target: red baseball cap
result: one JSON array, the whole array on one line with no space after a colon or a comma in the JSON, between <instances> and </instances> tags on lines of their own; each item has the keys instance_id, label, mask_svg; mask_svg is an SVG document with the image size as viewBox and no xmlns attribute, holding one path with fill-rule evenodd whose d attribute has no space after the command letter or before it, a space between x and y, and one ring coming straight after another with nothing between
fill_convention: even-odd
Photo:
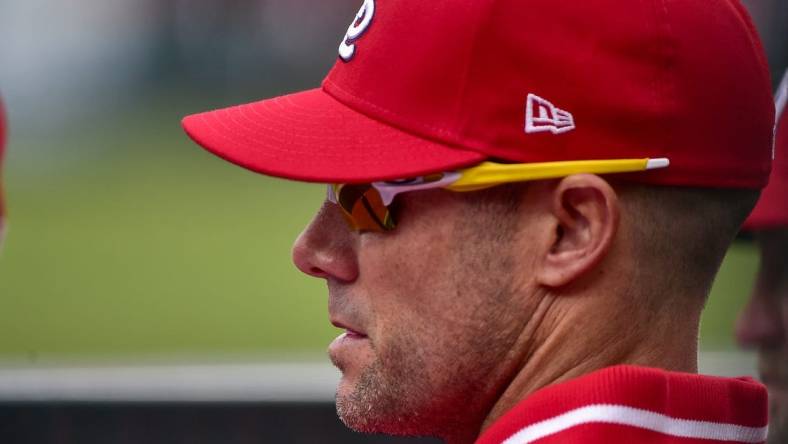
<instances>
[{"instance_id":1,"label":"red baseball cap","mask_svg":"<svg viewBox=\"0 0 788 444\"><path fill-rule=\"evenodd\" d=\"M619 0L485 0L472 2L407 0L389 1L366 0L341 42L338 60L320 88L188 117L182 123L189 136L208 150L243 167L269 175L312 182L347 183L404 178L469 166L487 159L517 163L628 158L670 158L670 168L628 175L632 180L665 185L759 188L767 183L771 160L774 112L770 79L762 46L749 16L738 0L647 0L623 3Z\"/></svg>"},{"instance_id":2,"label":"red baseball cap","mask_svg":"<svg viewBox=\"0 0 788 444\"><path fill-rule=\"evenodd\" d=\"M786 105L788 101L788 70L786 72L776 94L776 104L778 123L775 129L776 135L775 158L769 184L764 190L758 203L742 228L746 230L759 230L788 227L788 112L786 112Z\"/></svg>"}]
</instances>

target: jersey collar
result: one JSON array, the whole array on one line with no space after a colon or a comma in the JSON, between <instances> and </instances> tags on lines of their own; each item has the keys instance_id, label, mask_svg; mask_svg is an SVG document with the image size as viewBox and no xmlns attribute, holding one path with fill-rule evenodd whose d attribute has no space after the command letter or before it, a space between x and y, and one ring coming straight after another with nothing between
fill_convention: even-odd
<instances>
[{"instance_id":1,"label":"jersey collar","mask_svg":"<svg viewBox=\"0 0 788 444\"><path fill-rule=\"evenodd\" d=\"M566 440L570 435L574 436L582 429L583 442L621 442L614 439L624 433L631 437L661 437L665 439L648 442L691 442L695 439L729 442L754 443L765 442L768 419L767 392L764 386L748 377L726 378L674 372L634 366L617 366L600 370L581 377L541 389L522 401L498 420L480 436L476 444L522 444L540 442L576 442Z\"/></svg>"}]
</instances>

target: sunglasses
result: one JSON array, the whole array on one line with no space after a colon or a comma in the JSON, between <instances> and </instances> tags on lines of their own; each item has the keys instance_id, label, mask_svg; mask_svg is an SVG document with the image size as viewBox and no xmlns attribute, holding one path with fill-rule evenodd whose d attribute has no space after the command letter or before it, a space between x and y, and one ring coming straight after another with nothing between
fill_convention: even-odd
<instances>
[{"instance_id":1,"label":"sunglasses","mask_svg":"<svg viewBox=\"0 0 788 444\"><path fill-rule=\"evenodd\" d=\"M397 225L390 209L396 195L407 192L440 188L457 192L465 192L474 191L508 183L558 178L580 173L603 174L634 172L664 168L669 166L669 160L665 158L646 159L623 159L580 161L569 161L517 164L503 164L491 162L484 162L476 166L452 172L439 173L408 179L360 184L328 184L327 200L339 206L348 225L354 231L384 232L393 230Z\"/></svg>"}]
</instances>

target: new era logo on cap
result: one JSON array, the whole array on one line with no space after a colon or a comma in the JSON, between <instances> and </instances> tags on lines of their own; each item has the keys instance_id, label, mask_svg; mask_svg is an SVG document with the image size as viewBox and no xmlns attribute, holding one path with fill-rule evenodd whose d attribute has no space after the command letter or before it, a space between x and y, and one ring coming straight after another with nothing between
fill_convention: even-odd
<instances>
[{"instance_id":1,"label":"new era logo on cap","mask_svg":"<svg viewBox=\"0 0 788 444\"><path fill-rule=\"evenodd\" d=\"M574 119L572 114L555 106L550 102L534 94L529 94L527 99L526 112L526 120L525 133L551 132L553 134L561 134L575 129Z\"/></svg>"}]
</instances>

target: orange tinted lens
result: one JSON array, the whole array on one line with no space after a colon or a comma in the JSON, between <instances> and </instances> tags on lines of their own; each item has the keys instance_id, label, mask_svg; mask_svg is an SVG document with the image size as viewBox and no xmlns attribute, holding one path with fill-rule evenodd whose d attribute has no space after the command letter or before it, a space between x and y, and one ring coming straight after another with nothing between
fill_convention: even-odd
<instances>
[{"instance_id":1,"label":"orange tinted lens","mask_svg":"<svg viewBox=\"0 0 788 444\"><path fill-rule=\"evenodd\" d=\"M376 189L370 184L363 184L361 185L340 185L335 188L338 202L348 222L352 229L360 231L386 231L391 230L396 226L387 207L383 203L380 195Z\"/></svg>"}]
</instances>

